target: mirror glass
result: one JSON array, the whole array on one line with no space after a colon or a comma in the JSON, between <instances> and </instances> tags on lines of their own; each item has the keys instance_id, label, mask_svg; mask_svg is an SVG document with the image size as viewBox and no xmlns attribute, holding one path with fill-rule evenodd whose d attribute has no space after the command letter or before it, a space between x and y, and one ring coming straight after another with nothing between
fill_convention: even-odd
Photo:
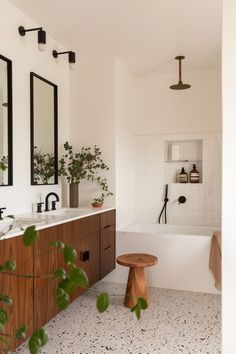
<instances>
[{"instance_id":1,"label":"mirror glass","mask_svg":"<svg viewBox=\"0 0 236 354\"><path fill-rule=\"evenodd\" d=\"M8 59L0 55L0 186L8 186L13 184L12 163L12 62Z\"/></svg>"},{"instance_id":2,"label":"mirror glass","mask_svg":"<svg viewBox=\"0 0 236 354\"><path fill-rule=\"evenodd\" d=\"M31 80L31 185L58 184L58 172L57 157L58 159L57 136L57 106L57 87L56 85L34 73L31 73L30 82Z\"/></svg>"}]
</instances>

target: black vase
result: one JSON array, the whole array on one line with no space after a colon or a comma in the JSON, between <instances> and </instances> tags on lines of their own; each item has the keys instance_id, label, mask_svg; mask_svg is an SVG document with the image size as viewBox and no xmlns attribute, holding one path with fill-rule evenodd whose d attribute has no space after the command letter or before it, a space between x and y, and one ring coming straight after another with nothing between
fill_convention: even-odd
<instances>
[{"instance_id":1,"label":"black vase","mask_svg":"<svg viewBox=\"0 0 236 354\"><path fill-rule=\"evenodd\" d=\"M74 208L78 208L79 204L79 191L78 184L76 183L72 183L70 184L69 185L69 207Z\"/></svg>"}]
</instances>

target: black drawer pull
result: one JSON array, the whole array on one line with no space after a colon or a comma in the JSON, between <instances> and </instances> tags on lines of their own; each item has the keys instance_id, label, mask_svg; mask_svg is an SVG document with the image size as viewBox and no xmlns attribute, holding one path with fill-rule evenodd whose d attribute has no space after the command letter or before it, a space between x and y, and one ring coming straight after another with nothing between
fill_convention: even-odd
<instances>
[{"instance_id":1,"label":"black drawer pull","mask_svg":"<svg viewBox=\"0 0 236 354\"><path fill-rule=\"evenodd\" d=\"M107 225L103 228L106 229L112 226L111 224Z\"/></svg>"},{"instance_id":2,"label":"black drawer pull","mask_svg":"<svg viewBox=\"0 0 236 354\"><path fill-rule=\"evenodd\" d=\"M89 255L90 257L89 252L90 251L86 251L82 253L82 261L84 262L88 260L89 260Z\"/></svg>"},{"instance_id":3,"label":"black drawer pull","mask_svg":"<svg viewBox=\"0 0 236 354\"><path fill-rule=\"evenodd\" d=\"M105 251L110 248L111 248L111 245L109 246L105 248L104 247L104 251Z\"/></svg>"}]
</instances>

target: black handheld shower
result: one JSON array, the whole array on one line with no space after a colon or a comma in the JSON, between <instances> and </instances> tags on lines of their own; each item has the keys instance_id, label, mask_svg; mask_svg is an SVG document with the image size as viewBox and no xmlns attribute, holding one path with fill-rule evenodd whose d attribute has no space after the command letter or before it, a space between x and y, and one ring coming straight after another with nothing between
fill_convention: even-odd
<instances>
[{"instance_id":1,"label":"black handheld shower","mask_svg":"<svg viewBox=\"0 0 236 354\"><path fill-rule=\"evenodd\" d=\"M167 204L169 200L168 197L168 184L166 184L165 187L165 191L164 204L159 216L158 221L159 225L161 222L161 218L164 211L164 220L166 225L167 223Z\"/></svg>"}]
</instances>

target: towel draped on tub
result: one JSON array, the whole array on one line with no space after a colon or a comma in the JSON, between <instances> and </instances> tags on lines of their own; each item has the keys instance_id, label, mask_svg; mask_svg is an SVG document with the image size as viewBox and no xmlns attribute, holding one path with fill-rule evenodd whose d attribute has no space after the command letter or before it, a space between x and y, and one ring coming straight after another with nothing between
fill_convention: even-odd
<instances>
[{"instance_id":1,"label":"towel draped on tub","mask_svg":"<svg viewBox=\"0 0 236 354\"><path fill-rule=\"evenodd\" d=\"M213 274L215 279L215 287L219 290L221 290L221 242L221 232L216 230L213 234L211 242L210 256L209 261L209 267Z\"/></svg>"}]
</instances>

